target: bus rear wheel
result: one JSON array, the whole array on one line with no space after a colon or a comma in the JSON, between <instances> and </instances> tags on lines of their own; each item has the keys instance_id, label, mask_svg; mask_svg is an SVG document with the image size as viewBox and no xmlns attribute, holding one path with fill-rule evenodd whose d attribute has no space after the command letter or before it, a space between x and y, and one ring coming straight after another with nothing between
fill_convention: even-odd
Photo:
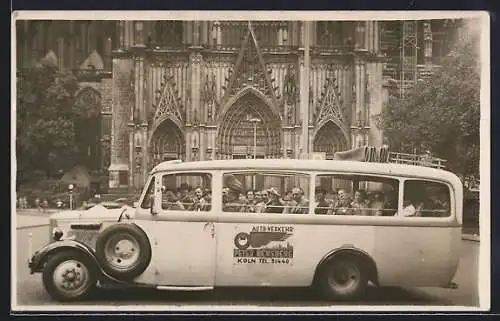
<instances>
[{"instance_id":1,"label":"bus rear wheel","mask_svg":"<svg viewBox=\"0 0 500 321\"><path fill-rule=\"evenodd\" d=\"M334 258L325 264L321 270L319 281L319 286L324 297L329 300L349 301L358 300L365 295L368 284L368 279L365 267L364 268L360 259L353 256L344 255L340 257Z\"/></svg>"}]
</instances>

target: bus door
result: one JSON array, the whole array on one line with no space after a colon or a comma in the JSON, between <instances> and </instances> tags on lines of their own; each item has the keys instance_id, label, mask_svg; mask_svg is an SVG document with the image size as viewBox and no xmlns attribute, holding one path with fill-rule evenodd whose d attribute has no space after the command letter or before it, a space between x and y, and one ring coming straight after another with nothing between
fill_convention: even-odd
<instances>
[{"instance_id":1,"label":"bus door","mask_svg":"<svg viewBox=\"0 0 500 321\"><path fill-rule=\"evenodd\" d=\"M449 188L446 184L431 181L415 179L406 179L403 183L399 209L394 218L401 221L392 226L382 226L377 229L376 238L376 253L379 271L380 282L402 285L406 284L418 286L434 286L438 284L445 285L451 281L457 268L459 256L461 233L459 224L453 220L453 198Z\"/></svg>"},{"instance_id":2,"label":"bus door","mask_svg":"<svg viewBox=\"0 0 500 321\"><path fill-rule=\"evenodd\" d=\"M156 224L154 230L154 243L155 250L154 258L157 270L156 284L167 286L213 286L215 277L216 249L215 221L217 216L213 213L210 199L212 179L211 174L188 172L190 173L164 174L157 182L160 192L157 198L161 200L157 205L158 212L155 217Z\"/></svg>"}]
</instances>

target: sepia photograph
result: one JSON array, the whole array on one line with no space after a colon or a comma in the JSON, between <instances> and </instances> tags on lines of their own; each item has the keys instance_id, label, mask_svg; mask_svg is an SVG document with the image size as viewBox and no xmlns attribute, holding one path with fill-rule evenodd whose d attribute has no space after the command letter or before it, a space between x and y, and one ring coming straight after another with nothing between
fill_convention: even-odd
<instances>
[{"instance_id":1,"label":"sepia photograph","mask_svg":"<svg viewBox=\"0 0 500 321\"><path fill-rule=\"evenodd\" d=\"M490 86L489 15L484 12L402 12L170 11L138 12L100 11L93 12L19 11L12 13L11 214L11 312L113 311L118 312L150 311L188 313L200 311L249 311L267 313L274 311L484 311L490 309Z\"/></svg>"}]
</instances>

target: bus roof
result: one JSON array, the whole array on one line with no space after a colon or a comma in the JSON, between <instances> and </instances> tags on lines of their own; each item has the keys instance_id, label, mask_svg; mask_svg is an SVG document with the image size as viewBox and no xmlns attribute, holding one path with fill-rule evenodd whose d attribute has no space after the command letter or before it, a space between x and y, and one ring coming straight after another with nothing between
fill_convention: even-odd
<instances>
[{"instance_id":1,"label":"bus roof","mask_svg":"<svg viewBox=\"0 0 500 321\"><path fill-rule=\"evenodd\" d=\"M234 159L232 160L212 160L189 162L175 161L168 161L158 164L151 172L151 174L167 171L180 171L219 170L278 170L301 171L355 171L359 173L372 174L375 172L384 175L394 175L418 177L449 181L462 184L457 176L451 172L444 170L429 167L390 163L362 162L358 161L336 160L314 160L292 159Z\"/></svg>"}]
</instances>

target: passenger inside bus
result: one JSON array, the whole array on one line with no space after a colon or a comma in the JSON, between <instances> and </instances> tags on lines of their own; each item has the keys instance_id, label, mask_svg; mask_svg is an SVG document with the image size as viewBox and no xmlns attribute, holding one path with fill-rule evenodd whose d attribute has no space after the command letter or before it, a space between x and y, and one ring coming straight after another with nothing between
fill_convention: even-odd
<instances>
[{"instance_id":1,"label":"passenger inside bus","mask_svg":"<svg viewBox=\"0 0 500 321\"><path fill-rule=\"evenodd\" d=\"M370 215L375 216L382 216L384 211L384 197L383 192L379 191L373 191L375 192L371 193L371 197L369 201Z\"/></svg>"},{"instance_id":2,"label":"passenger inside bus","mask_svg":"<svg viewBox=\"0 0 500 321\"><path fill-rule=\"evenodd\" d=\"M202 187L197 187L194 192L195 196L194 202L191 210L196 211L208 211L208 207L209 205L206 200L205 198L205 194Z\"/></svg>"},{"instance_id":3,"label":"passenger inside bus","mask_svg":"<svg viewBox=\"0 0 500 321\"><path fill-rule=\"evenodd\" d=\"M228 175L227 180L227 186L223 195L223 212L244 212L246 208L246 203L239 197L243 191L243 185L237 178L232 175Z\"/></svg>"},{"instance_id":4,"label":"passenger inside bus","mask_svg":"<svg viewBox=\"0 0 500 321\"><path fill-rule=\"evenodd\" d=\"M162 188L163 195L162 200L162 209L174 211L185 210L185 208L179 200L172 189Z\"/></svg>"},{"instance_id":5,"label":"passenger inside bus","mask_svg":"<svg viewBox=\"0 0 500 321\"><path fill-rule=\"evenodd\" d=\"M210 212L212 200L212 193L210 189L205 189L204 192L204 198L206 202L205 209Z\"/></svg>"},{"instance_id":6,"label":"passenger inside bus","mask_svg":"<svg viewBox=\"0 0 500 321\"><path fill-rule=\"evenodd\" d=\"M307 214L309 211L309 201L304 197L304 193L303 189L299 187L296 187L292 189L292 197L293 199L290 205L287 209L287 213L292 214Z\"/></svg>"},{"instance_id":7,"label":"passenger inside bus","mask_svg":"<svg viewBox=\"0 0 500 321\"><path fill-rule=\"evenodd\" d=\"M416 215L416 209L412 201L407 199L403 201L403 207L401 211L396 213L396 216L410 217Z\"/></svg>"},{"instance_id":8,"label":"passenger inside bus","mask_svg":"<svg viewBox=\"0 0 500 321\"><path fill-rule=\"evenodd\" d=\"M267 195L269 196L269 200L268 201L265 205L265 212L268 213L283 213L285 207L285 203L281 197L280 193L273 187L272 187L267 190Z\"/></svg>"},{"instance_id":9,"label":"passenger inside bus","mask_svg":"<svg viewBox=\"0 0 500 321\"><path fill-rule=\"evenodd\" d=\"M263 213L265 208L266 208L266 203L263 196L264 194L267 195L267 191L255 191L255 213Z\"/></svg>"},{"instance_id":10,"label":"passenger inside bus","mask_svg":"<svg viewBox=\"0 0 500 321\"><path fill-rule=\"evenodd\" d=\"M322 214L324 215L333 213L333 203L330 201L326 200L326 190L320 187L316 187L315 192L316 199L315 208L314 210L315 214Z\"/></svg>"},{"instance_id":11,"label":"passenger inside bus","mask_svg":"<svg viewBox=\"0 0 500 321\"><path fill-rule=\"evenodd\" d=\"M343 189L339 189L337 193L338 197L333 209L335 215L350 215L351 213L350 209L351 207L351 203L352 203L350 195Z\"/></svg>"},{"instance_id":12,"label":"passenger inside bus","mask_svg":"<svg viewBox=\"0 0 500 321\"><path fill-rule=\"evenodd\" d=\"M369 215L368 202L366 192L362 189L358 189L354 194L354 199L351 203L350 205L351 211L350 215L365 215L363 216Z\"/></svg>"},{"instance_id":13,"label":"passenger inside bus","mask_svg":"<svg viewBox=\"0 0 500 321\"><path fill-rule=\"evenodd\" d=\"M256 213L256 209L257 205L256 201L255 194L254 190L248 190L246 194L246 210L244 211L251 213Z\"/></svg>"}]
</instances>

